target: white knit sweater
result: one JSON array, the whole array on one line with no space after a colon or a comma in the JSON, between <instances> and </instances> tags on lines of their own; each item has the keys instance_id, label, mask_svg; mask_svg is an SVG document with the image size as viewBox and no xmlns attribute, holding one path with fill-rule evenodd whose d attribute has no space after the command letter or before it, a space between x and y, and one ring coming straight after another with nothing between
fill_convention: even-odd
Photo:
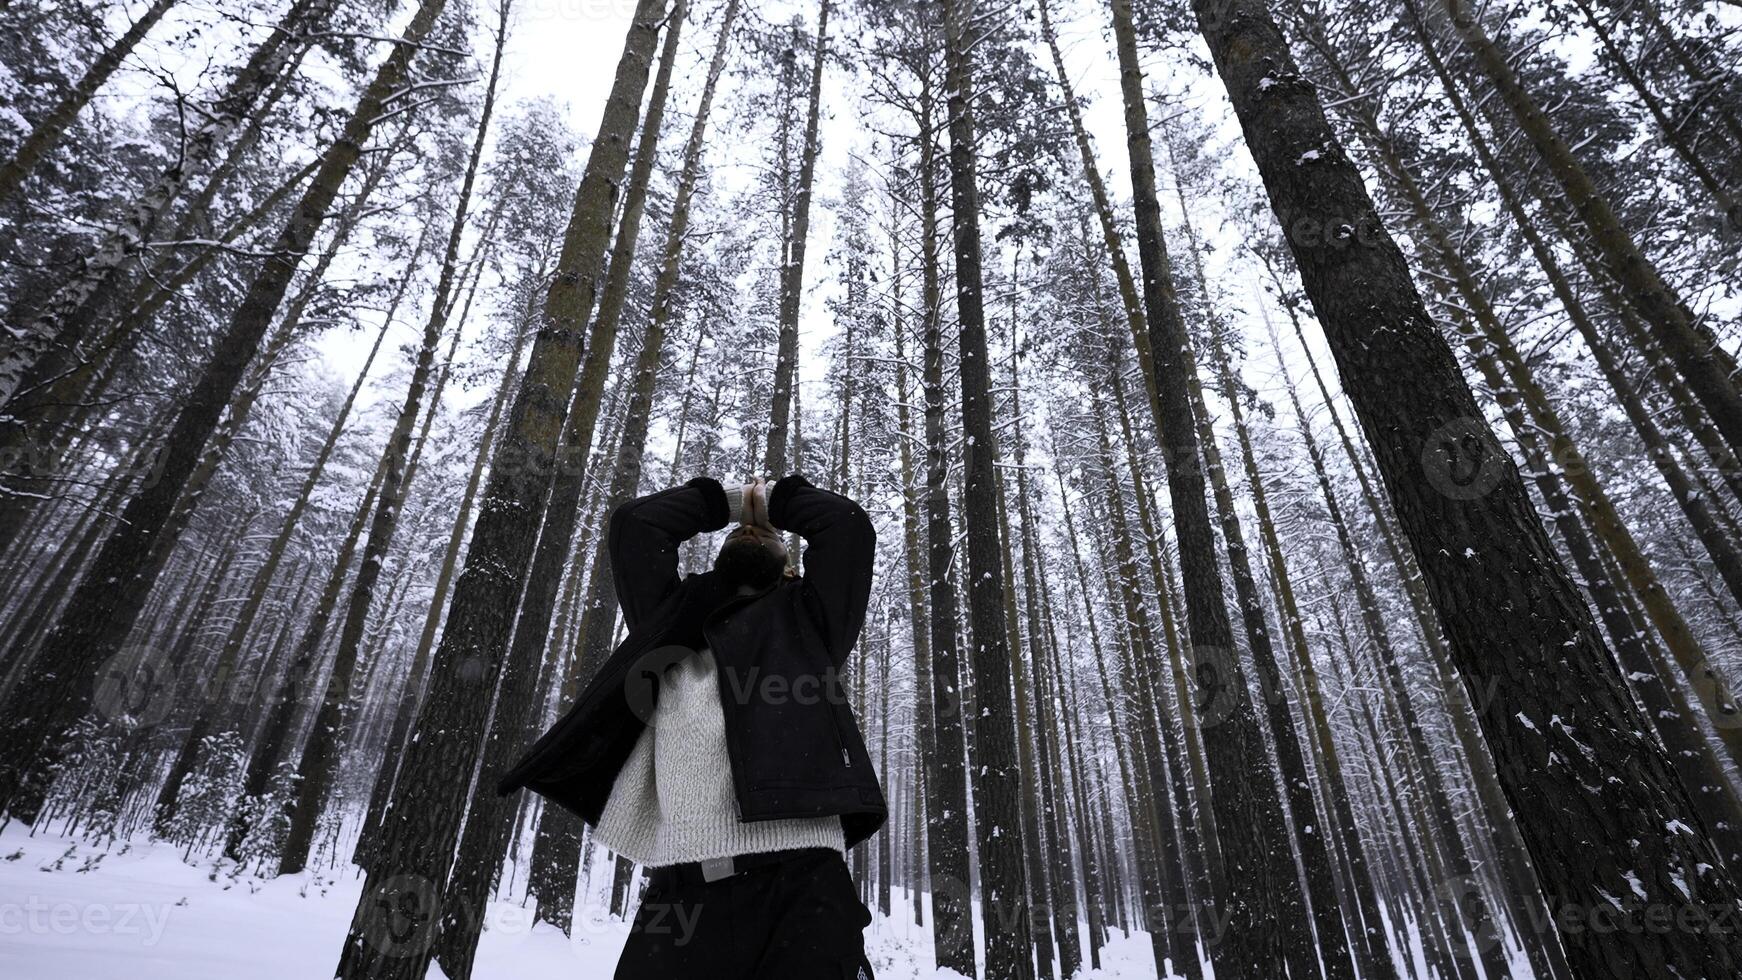
<instances>
[{"instance_id":1,"label":"white knit sweater","mask_svg":"<svg viewBox=\"0 0 1742 980\"><path fill-rule=\"evenodd\" d=\"M668 669L661 684L655 712L618 774L594 836L614 852L640 864L653 867L739 855L797 848L820 847L846 850L839 816L745 822L740 820L728 754L714 658L705 648Z\"/></svg>"}]
</instances>

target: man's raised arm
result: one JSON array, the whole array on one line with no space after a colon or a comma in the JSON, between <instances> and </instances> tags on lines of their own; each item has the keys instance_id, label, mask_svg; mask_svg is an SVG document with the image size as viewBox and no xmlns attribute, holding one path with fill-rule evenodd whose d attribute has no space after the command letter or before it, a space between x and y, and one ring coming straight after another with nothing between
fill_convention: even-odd
<instances>
[{"instance_id":1,"label":"man's raised arm","mask_svg":"<svg viewBox=\"0 0 1742 980\"><path fill-rule=\"evenodd\" d=\"M719 482L709 477L697 477L680 486L631 500L615 508L609 520L607 546L619 602L629 628L633 629L671 594L678 584L678 549L682 542L699 533L718 530L727 524L736 508Z\"/></svg>"},{"instance_id":2,"label":"man's raised arm","mask_svg":"<svg viewBox=\"0 0 1742 980\"><path fill-rule=\"evenodd\" d=\"M768 516L775 527L796 533L805 540L804 585L836 667L844 662L863 625L870 593L875 547L875 529L863 508L848 497L815 487L796 473L776 481L768 499Z\"/></svg>"}]
</instances>

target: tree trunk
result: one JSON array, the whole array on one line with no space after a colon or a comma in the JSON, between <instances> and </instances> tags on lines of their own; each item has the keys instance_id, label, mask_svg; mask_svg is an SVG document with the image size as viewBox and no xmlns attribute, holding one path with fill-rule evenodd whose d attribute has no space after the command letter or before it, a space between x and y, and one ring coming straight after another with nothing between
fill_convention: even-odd
<instances>
[{"instance_id":1,"label":"tree trunk","mask_svg":"<svg viewBox=\"0 0 1742 980\"><path fill-rule=\"evenodd\" d=\"M605 362L610 360L634 254L646 190L656 156L660 126L687 7L686 0L675 0L667 18L662 54L642 131L593 339L565 426L562 466L554 483L500 687L484 747L482 772L506 772L536 735L538 665L546 646L563 568L569 560L586 473L585 466L600 402ZM450 977L470 976L489 892L506 849L517 802L487 793L473 801L444 898L443 918L437 941L437 958ZM726 10L697 117L697 130L704 126L738 6L733 2ZM590 386L588 373L597 359L600 378Z\"/></svg>"},{"instance_id":2,"label":"tree trunk","mask_svg":"<svg viewBox=\"0 0 1742 980\"><path fill-rule=\"evenodd\" d=\"M1195 909L1186 885L1186 848L1175 844L1187 839L1183 829L1192 822L1178 750L1163 731L1163 713L1156 704L1156 686L1150 682L1146 665L1157 661L1154 631L1140 589L1142 578L1131 543L1133 539L1126 516L1111 443L1097 398L1094 413L1109 524L1105 533L1113 548L1114 569L1109 569L1109 599L1113 593L1112 580L1117 580L1126 640L1119 661L1120 687L1129 696L1136 695L1135 719L1128 708L1121 731L1135 731L1137 749L1128 779L1149 824L1148 868L1140 866L1139 890L1158 974L1168 972L1196 980L1202 972L1191 926ZM1112 690L1106 687L1104 694L1112 706ZM1170 771L1175 777L1170 786L1167 776Z\"/></svg>"},{"instance_id":3,"label":"tree trunk","mask_svg":"<svg viewBox=\"0 0 1742 980\"><path fill-rule=\"evenodd\" d=\"M494 459L465 566L458 581L412 740L383 822L380 860L370 869L337 971L346 980L422 977L428 964L442 887L448 875L491 704L487 693L497 685L519 595L524 587L551 483L558 440L584 346L582 331L596 292L596 275L609 241L613 196L627 164L627 145L636 122L665 5L661 0L639 0L580 188L533 349ZM401 901L418 902L426 925L400 943L380 943L383 913ZM428 890L406 890L413 879L423 881Z\"/></svg>"},{"instance_id":4,"label":"tree trunk","mask_svg":"<svg viewBox=\"0 0 1742 980\"><path fill-rule=\"evenodd\" d=\"M1656 123L1662 138L1712 198L1722 219L1728 222L1732 233L1742 232L1742 202L1726 187L1689 143L1682 130L1669 116L1661 101L1648 87L1631 60L1614 40L1610 30L1602 24L1587 0L1574 0L1574 5L1580 12L1616 71L1633 91Z\"/></svg>"},{"instance_id":5,"label":"tree trunk","mask_svg":"<svg viewBox=\"0 0 1742 980\"><path fill-rule=\"evenodd\" d=\"M1532 931L1523 941L1534 971L1546 978L1565 978L1568 970L1558 937L1548 932L1552 928L1543 909L1531 861L1493 767L1492 756L1476 728L1475 710L1460 684L1445 647L1438 639L1441 635L1416 564L1398 540L1389 513L1385 510L1368 474L1364 457L1358 452L1306 340L1303 327L1292 303L1284 306L1340 444L1355 476L1363 499L1386 547L1386 554L1416 608L1418 623L1429 640L1426 646L1454 730L1484 807L1493 848L1503 857L1502 874L1509 884L1507 896L1512 903L1515 928ZM1605 576L1593 577L1581 569L1588 585L1597 589L1610 580ZM1268 269L1279 290L1282 286L1273 266ZM1628 620L1627 636L1641 636ZM1599 599L1599 609L1612 608ZM1605 625L1615 626L1605 617Z\"/></svg>"},{"instance_id":6,"label":"tree trunk","mask_svg":"<svg viewBox=\"0 0 1742 980\"><path fill-rule=\"evenodd\" d=\"M879 658L879 719L880 723L878 772L887 776L889 768L890 721L891 693L890 688L892 651L891 624L886 617L885 630ZM879 834L877 844L877 905L879 913L886 918L891 915L891 881L893 869L892 844L900 822L891 821L886 831Z\"/></svg>"},{"instance_id":7,"label":"tree trunk","mask_svg":"<svg viewBox=\"0 0 1742 980\"><path fill-rule=\"evenodd\" d=\"M1310 964L1313 952L1299 948L1309 933L1280 799L1272 780L1253 777L1270 767L1243 670L1235 654L1233 633L1224 601L1192 409L1187 396L1189 339L1181 316L1162 227L1130 0L1113 0L1113 18L1118 50L1145 306L1156 358L1158 438L1163 446L1185 593L1197 723L1204 738L1211 776L1210 798L1218 830L1223 874L1212 913L1223 926L1210 943L1218 977L1255 980L1276 975L1287 963Z\"/></svg>"},{"instance_id":8,"label":"tree trunk","mask_svg":"<svg viewBox=\"0 0 1742 980\"><path fill-rule=\"evenodd\" d=\"M929 629L931 715L932 747L925 760L928 875L932 894L932 931L937 968L955 971L970 978L979 976L972 921L969 837L974 815L967 809L966 724L957 629L960 619L953 523L946 485L950 470L945 412L944 344L942 332L941 243L934 115L936 104L929 71L921 75L918 182L920 196L922 296L922 325L925 464L926 576L930 612Z\"/></svg>"},{"instance_id":9,"label":"tree trunk","mask_svg":"<svg viewBox=\"0 0 1742 980\"><path fill-rule=\"evenodd\" d=\"M288 287L295 270L382 113L384 102L399 89L418 45L430 31L446 0L423 0L404 32L363 92L338 139L325 152L321 166L290 221L282 229L231 322L217 342L202 376L185 398L159 460L158 478L130 498L119 524L84 577L43 648L39 662L55 664L52 670L33 671L12 693L0 742L0 805L9 806L21 789L40 783L66 748L62 736L88 710L90 693L83 681L122 641L137 616L169 550L165 532L181 491L199 465L201 452L237 386Z\"/></svg>"},{"instance_id":10,"label":"tree trunk","mask_svg":"<svg viewBox=\"0 0 1742 980\"><path fill-rule=\"evenodd\" d=\"M763 472L777 477L787 473L792 433L788 432L797 385L798 321L803 292L803 275L816 161L820 149L819 124L823 71L827 50L827 32L832 0L820 0L804 142L787 240L783 244L783 264L781 269L777 352L767 442L763 457Z\"/></svg>"},{"instance_id":11,"label":"tree trunk","mask_svg":"<svg viewBox=\"0 0 1742 980\"><path fill-rule=\"evenodd\" d=\"M1000 539L1001 569L1007 587L1004 602L1005 643L1011 654L1010 662L1013 690L1017 764L1021 775L1021 835L1028 903L1035 916L1030 922L1038 980L1054 980L1054 924L1052 920L1051 881L1048 864L1054 857L1047 843L1050 821L1042 802L1044 771L1036 760L1034 742L1040 735L1034 724L1034 685L1024 658L1013 557L1015 549L1015 529L1011 526L1003 473L995 471Z\"/></svg>"},{"instance_id":12,"label":"tree trunk","mask_svg":"<svg viewBox=\"0 0 1742 980\"><path fill-rule=\"evenodd\" d=\"M1080 967L1082 956L1078 927L1074 864L1066 832L1056 744L1060 732L1048 691L1045 660L1046 652L1037 567L1040 557L1033 513L1028 496L1025 438L1019 429L1012 436L1018 526L1009 533L1013 543L1020 536L1023 560L1023 612L1028 631L1027 644L1032 678L1025 685L1021 672L1024 666L1020 648L1014 646L1012 660L1017 672L1018 715L1029 710L1028 701L1032 697L1037 762L1024 767L1033 774L1040 791L1040 820L1044 825L1044 836L1038 843L1045 847L1044 880L1051 887L1044 897L1057 942L1060 977L1070 980ZM1010 363L1012 419L1023 419L1013 290ZM1042 972L1051 974L1050 958ZM1038 896L1040 882L1033 882Z\"/></svg>"},{"instance_id":13,"label":"tree trunk","mask_svg":"<svg viewBox=\"0 0 1742 980\"><path fill-rule=\"evenodd\" d=\"M1738 364L1700 322L1635 241L1548 118L1508 63L1506 53L1488 36L1475 15L1460 8L1463 0L1432 0L1424 12L1412 0L1407 0L1408 9L1418 17L1450 18L1450 26L1465 42L1476 62L1542 160L1589 231L1607 269L1651 329L1734 451L1742 451L1742 393L1737 387Z\"/></svg>"},{"instance_id":14,"label":"tree trunk","mask_svg":"<svg viewBox=\"0 0 1742 980\"><path fill-rule=\"evenodd\" d=\"M1603 896L1632 894L1635 879L1649 902L1684 908L1737 901L1737 887L1708 843L1683 829L1695 825L1693 810L1662 749L1649 737L1617 667L1547 539L1514 466L1499 450L1451 353L1427 315L1399 249L1383 229L1354 165L1340 149L1313 88L1300 76L1264 0L1194 0L1194 9L1318 314L1444 626L1533 856L1552 912L1613 908ZM1643 977L1729 972L1742 956L1742 941L1708 932L1675 936L1562 929L1574 972L1596 977L1626 970ZM1628 777L1611 778L1616 760L1628 760Z\"/></svg>"},{"instance_id":15,"label":"tree trunk","mask_svg":"<svg viewBox=\"0 0 1742 980\"><path fill-rule=\"evenodd\" d=\"M1213 334L1210 348L1224 399L1228 402L1259 527L1277 597L1285 648L1291 652L1302 699L1301 712L1313 736L1307 743L1313 749L1320 782L1327 801L1324 835L1340 842L1349 871L1349 889L1355 900L1346 913L1348 933L1363 936L1353 952L1362 977L1387 977L1396 980L1397 974L1360 832L1351 807L1340 758L1325 709L1296 597L1269 505L1267 493L1240 404L1242 395L1220 332Z\"/></svg>"},{"instance_id":16,"label":"tree trunk","mask_svg":"<svg viewBox=\"0 0 1742 980\"><path fill-rule=\"evenodd\" d=\"M606 510L634 496L639 487L642 459L657 372L680 269L690 206L698 177L715 87L726 60L738 6L734 1L725 11L709 69L686 146L650 310L651 319L636 358L624 428L618 437ZM583 618L583 632L575 667L588 679L608 652L616 614L616 598L608 569L604 537L597 540ZM586 444L572 440L547 513L538 558L548 563L546 575L554 581L571 542L584 480L572 457L585 458ZM572 874L579 857L579 838L565 835L556 858L562 872L556 879L557 894L545 894L535 875L540 918L567 929L572 901ZM541 598L529 583L527 599L523 601L517 644L541 637L546 626L528 617L537 614L534 599L544 602L543 620L547 625L551 598ZM589 411L595 418L605 379L602 363ZM547 806L541 816L541 839L545 836L544 822L569 819ZM564 684L565 693L585 683L580 677L569 677ZM564 438L578 440L582 434L571 425Z\"/></svg>"},{"instance_id":17,"label":"tree trunk","mask_svg":"<svg viewBox=\"0 0 1742 980\"><path fill-rule=\"evenodd\" d=\"M255 570L247 593L221 645L214 668L213 679L220 688L214 692L221 704L209 705L198 714L158 794L155 821L160 833L174 819L180 787L191 771L200 746L221 711L223 697L257 617L269 593L279 567L342 434L358 397L395 317L394 313L421 259L421 248L414 249L412 262L404 274L367 357L338 412L273 540L268 544L262 564Z\"/></svg>"},{"instance_id":18,"label":"tree trunk","mask_svg":"<svg viewBox=\"0 0 1742 980\"><path fill-rule=\"evenodd\" d=\"M1062 748L1056 738L1052 741L1054 770L1060 784L1060 795L1067 797L1078 851L1082 860L1089 966L1091 970L1101 969L1101 950L1106 942L1106 911L1100 888L1104 883L1104 867L1092 838L1092 822L1084 785L1085 755L1080 752L1077 729L1081 716L1073 675L1067 683L1045 563L1036 541L1035 561L1042 615L1046 627L1045 674L1049 682L1045 696L1049 705L1056 705L1057 726L1064 740ZM1065 878L1071 901L1075 902L1076 877ZM1066 839L1061 846L1068 855L1070 842Z\"/></svg>"},{"instance_id":19,"label":"tree trunk","mask_svg":"<svg viewBox=\"0 0 1742 980\"><path fill-rule=\"evenodd\" d=\"M1121 366L1110 371L1114 413L1117 418L1139 522L1137 528L1144 541L1162 629L1161 643L1166 649L1168 662L1164 666L1159 649L1139 667L1155 707L1154 719L1168 752L1168 766L1176 808L1180 845L1189 873L1187 893L1196 904L1206 905L1219 889L1221 861L1213 816L1208 801L1210 783L1192 697L1173 604L1177 589L1164 553L1166 542L1158 528L1151 486L1137 449L1136 432ZM1169 702L1159 676L1166 669L1173 699ZM1170 705L1177 716L1178 730L1165 715Z\"/></svg>"},{"instance_id":20,"label":"tree trunk","mask_svg":"<svg viewBox=\"0 0 1742 980\"><path fill-rule=\"evenodd\" d=\"M1353 103L1345 110L1382 162L1382 174L1394 192L1404 197L1418 230L1456 288L1461 301L1449 305L1453 317L1467 335L1474 332L1468 321L1474 318L1501 349L1512 347L1493 307L1438 218L1396 142L1383 129L1371 103ZM1511 816L1489 767L1487 752L1476 737L1461 701L1451 689L1451 666L1438 639L1438 628L1424 610L1418 609L1427 649L1444 690L1448 714L1471 765L1471 775L1489 817L1488 833L1497 853L1505 856L1502 872L1519 887L1505 890L1520 932L1542 917L1535 903L1525 897L1522 890L1533 877L1519 846L1499 829ZM1363 465L1345 431L1309 350L1306 356L1374 518L1392 560L1414 600L1418 585L1415 569L1394 542L1390 524L1373 494ZM1546 463L1534 474L1539 488L1550 507L1590 587L1600 593L1609 585L1600 569L1590 569L1588 542L1566 502L1560 480ZM1525 427L1506 400L1509 389L1491 360L1478 347L1475 351L1478 364L1487 375L1490 387L1500 398L1522 446L1540 447L1535 430ZM1338 52L1314 20L1297 9L1315 47L1345 92L1358 89ZM1460 911L1464 916L1481 915L1479 892L1467 870L1469 862L1453 834L1446 834L1449 863L1461 872ZM1560 949L1552 937L1543 936L1525 945L1536 973L1566 972ZM1478 946L1490 974L1500 967L1499 937L1484 917L1479 924ZM1583 477L1569 476L1596 513L1608 503L1588 471ZM1416 713L1389 656L1383 661L1393 682L1400 710L1411 725ZM1361 609L1383 650L1392 649L1369 599L1362 598ZM1456 828L1442 795L1432 795L1429 807L1441 829ZM1411 738L1432 787L1439 784L1438 772L1411 728ZM1556 432L1560 428L1544 395L1535 399L1533 409L1543 412L1541 424ZM1565 462L1577 450L1564 440L1556 443L1557 458ZM1665 622L1676 623L1680 618L1672 606L1658 603ZM1634 638L1629 620L1626 632L1610 629L1619 644ZM1306 341L1292 306L1287 310L1305 351ZM1617 604L1611 599L1599 602L1606 618L1614 615ZM1635 570L1646 568L1635 546ZM1364 579L1364 570L1354 566L1351 572ZM1358 593L1366 598L1371 589Z\"/></svg>"},{"instance_id":21,"label":"tree trunk","mask_svg":"<svg viewBox=\"0 0 1742 980\"><path fill-rule=\"evenodd\" d=\"M1186 378L1196 428L1215 504L1228 564L1258 683L1290 813L1289 829L1304 872L1306 895L1296 893L1290 901L1309 902L1313 931L1286 938L1285 953L1318 950L1316 958L1327 980L1352 980L1354 968L1331 867L1306 765L1244 536L1203 391L1193 348L1189 342L1176 355L1187 365ZM1221 344L1225 328L1215 313L1216 299L1210 294L1187 208L1184 229L1194 277L1204 303L1210 344ZM1297 956L1290 964L1291 976L1312 975L1315 956ZM1285 921L1284 926L1306 927L1305 916ZM1181 206L1186 206L1184 188L1175 175ZM1237 391L1228 396L1238 421Z\"/></svg>"},{"instance_id":22,"label":"tree trunk","mask_svg":"<svg viewBox=\"0 0 1742 980\"><path fill-rule=\"evenodd\" d=\"M324 808L343 746L350 736L350 717L358 704L361 675L356 671L358 648L374 598L374 588L397 531L413 479L412 447L419 415L425 413L425 395L430 394L423 438L437 414L446 371L430 393L438 349L452 312L450 302L460 270L460 254L475 185L489 134L511 10L511 0L500 0L494 55L476 130L459 191L428 316L409 383L386 448L387 469L339 634L333 667L298 767L297 794L291 811L289 832L280 857L280 874L294 874L305 867L319 815ZM464 323L453 324L453 337L444 363L451 366ZM488 227L477 246L480 256L490 247Z\"/></svg>"},{"instance_id":23,"label":"tree trunk","mask_svg":"<svg viewBox=\"0 0 1742 980\"><path fill-rule=\"evenodd\" d=\"M1002 623L1006 587L1000 562L995 469L997 445L993 436L987 339L983 307L977 149L972 108L974 98L972 5L966 0L947 0L945 7L945 44L951 201L959 327L959 367L964 435L963 494L973 675L976 685L974 797L987 976L1004 980L1031 980L1034 974L1030 935L1031 919L1024 877L1017 739L1011 700L1011 664Z\"/></svg>"},{"instance_id":24,"label":"tree trunk","mask_svg":"<svg viewBox=\"0 0 1742 980\"><path fill-rule=\"evenodd\" d=\"M388 739L385 757L377 774L354 858L357 863L366 867L376 858L381 820L394 784L421 698L425 679L449 592L465 541L465 532L471 525L473 507L489 460L502 415L519 371L521 356L536 310L535 293L529 290L522 312L514 325L514 344L507 358L480 437L473 464L459 503L423 625ZM542 281L542 271L530 279Z\"/></svg>"},{"instance_id":25,"label":"tree trunk","mask_svg":"<svg viewBox=\"0 0 1742 980\"><path fill-rule=\"evenodd\" d=\"M98 91L131 54L138 44L175 4L178 0L152 0L150 5L119 39L96 58L81 77L33 127L10 158L0 165L0 206L8 203L38 163L58 146L61 138Z\"/></svg>"},{"instance_id":26,"label":"tree trunk","mask_svg":"<svg viewBox=\"0 0 1742 980\"><path fill-rule=\"evenodd\" d=\"M896 432L902 505L905 588L914 667L914 736L917 755L913 798L909 801L916 817L911 846L916 856L923 852L922 841L928 832L928 795L922 789L925 770L938 751L937 724L933 704L934 668L928 628L927 583L921 538L919 492L914 465L912 444L924 437L914 429L912 403L917 390L910 384L902 309L901 266L898 235L892 227L892 279L891 330L895 344ZM910 883L917 925L923 926L923 910L919 895L924 867L916 858L912 865Z\"/></svg>"},{"instance_id":27,"label":"tree trunk","mask_svg":"<svg viewBox=\"0 0 1742 980\"><path fill-rule=\"evenodd\" d=\"M147 247L159 221L192 177L212 166L223 144L240 125L266 89L284 73L299 54L302 44L293 42L300 31L330 15L332 0L295 0L204 116L204 121L185 136L172 163L125 210L121 219L105 231L95 249L79 258L75 272L31 315L23 343L0 355L0 404L10 409L10 401L21 386L33 388L53 381L79 359L91 328L118 289L121 272ZM5 170L0 166L0 202L6 197Z\"/></svg>"}]
</instances>

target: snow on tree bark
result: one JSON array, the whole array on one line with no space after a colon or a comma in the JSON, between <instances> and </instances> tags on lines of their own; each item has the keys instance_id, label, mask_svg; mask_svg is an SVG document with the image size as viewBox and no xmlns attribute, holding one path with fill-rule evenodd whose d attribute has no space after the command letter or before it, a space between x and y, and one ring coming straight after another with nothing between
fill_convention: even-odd
<instances>
[{"instance_id":1,"label":"snow on tree bark","mask_svg":"<svg viewBox=\"0 0 1742 980\"><path fill-rule=\"evenodd\" d=\"M1500 453L1449 350L1428 317L1397 246L1386 233L1352 163L1340 148L1312 86L1300 75L1263 0L1196 0L1194 9L1344 380L1439 612L1532 854L1551 910L1587 914L1614 906L1637 876L1649 902L1696 909L1735 904L1738 889L1709 844L1692 832L1693 810L1661 747L1650 739L1613 658L1551 547L1512 463ZM1736 970L1742 944L1732 935L1703 931L1668 937L1562 929L1572 967L1587 976L1630 970L1640 976L1698 975Z\"/></svg>"}]
</instances>

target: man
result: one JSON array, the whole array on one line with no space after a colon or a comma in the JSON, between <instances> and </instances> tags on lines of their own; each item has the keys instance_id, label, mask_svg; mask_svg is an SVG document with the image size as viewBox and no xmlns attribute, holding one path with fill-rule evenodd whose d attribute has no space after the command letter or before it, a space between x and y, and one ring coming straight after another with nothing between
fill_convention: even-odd
<instances>
[{"instance_id":1,"label":"man","mask_svg":"<svg viewBox=\"0 0 1742 980\"><path fill-rule=\"evenodd\" d=\"M628 502L613 511L607 531L611 568L629 633L570 709L498 784L499 794L527 787L580 815L609 850L649 867L649 885L614 976L620 980L872 980L861 931L870 921L845 864L844 851L873 834L887 817L885 798L840 684L840 671L862 627L869 595L875 539L870 519L859 505L793 474L768 487L761 479L729 491L708 477ZM733 524L710 571L678 577L679 546L694 535ZM780 529L805 539L804 576L791 573Z\"/></svg>"}]
</instances>

